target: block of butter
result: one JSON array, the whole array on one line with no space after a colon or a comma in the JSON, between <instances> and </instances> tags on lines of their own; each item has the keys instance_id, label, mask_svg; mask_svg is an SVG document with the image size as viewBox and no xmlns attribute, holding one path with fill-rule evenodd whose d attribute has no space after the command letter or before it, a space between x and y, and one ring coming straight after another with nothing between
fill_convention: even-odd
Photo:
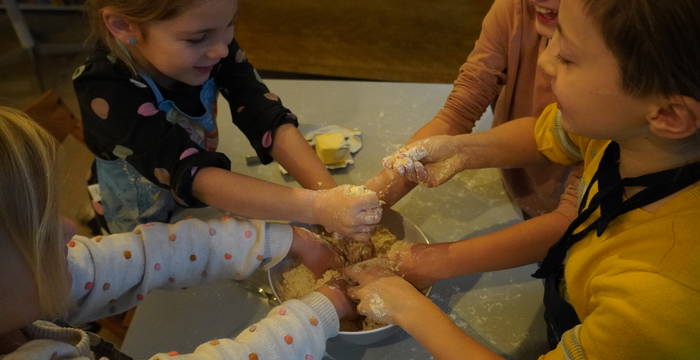
<instances>
[{"instance_id":1,"label":"block of butter","mask_svg":"<svg viewBox=\"0 0 700 360\"><path fill-rule=\"evenodd\" d=\"M325 165L330 165L337 164L345 160L349 153L349 148L344 135L338 132L330 132L317 135L315 138L315 150L318 156Z\"/></svg>"}]
</instances>

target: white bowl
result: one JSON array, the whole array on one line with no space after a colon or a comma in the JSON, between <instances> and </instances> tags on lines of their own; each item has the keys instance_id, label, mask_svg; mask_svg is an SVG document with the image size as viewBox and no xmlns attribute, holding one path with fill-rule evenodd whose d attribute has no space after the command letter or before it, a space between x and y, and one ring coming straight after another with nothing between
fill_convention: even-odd
<instances>
[{"instance_id":1,"label":"white bowl","mask_svg":"<svg viewBox=\"0 0 700 360\"><path fill-rule=\"evenodd\" d=\"M394 211L385 211L381 224L387 228L396 236L398 240L403 240L414 243L429 243L427 236L412 222ZM387 325L382 327L371 330L361 331L340 331L338 335L340 339L350 343L362 345L367 345L378 342L394 334L399 328L394 325ZM268 280L271 288L276 298L281 302L286 300L278 290L282 280L282 274L297 265L292 258L288 257L268 270ZM426 296L430 293L431 287L423 291Z\"/></svg>"}]
</instances>

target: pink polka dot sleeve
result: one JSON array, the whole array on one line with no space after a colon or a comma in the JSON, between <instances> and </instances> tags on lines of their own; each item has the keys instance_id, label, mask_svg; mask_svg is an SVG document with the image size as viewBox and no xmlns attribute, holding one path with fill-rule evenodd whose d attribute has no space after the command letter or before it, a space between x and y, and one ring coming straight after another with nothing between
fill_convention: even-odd
<instances>
[{"instance_id":1,"label":"pink polka dot sleeve","mask_svg":"<svg viewBox=\"0 0 700 360\"><path fill-rule=\"evenodd\" d=\"M78 310L71 315L70 322L81 323L127 310L146 298L148 293L157 288L177 289L219 279L241 279L248 276L261 265L270 266L282 260L291 247L292 231L288 225L241 219L227 216L212 220L186 219L173 224L151 223L138 226L133 232L92 238L76 236L68 245L69 270L73 278L71 296L78 304Z\"/></svg>"},{"instance_id":2,"label":"pink polka dot sleeve","mask_svg":"<svg viewBox=\"0 0 700 360\"><path fill-rule=\"evenodd\" d=\"M192 354L163 353L154 355L150 360L183 359L213 360L218 359L246 359L250 360L275 359L294 359L307 360L322 359L324 353L327 339L338 334L339 321L332 303L320 293L312 293L301 299L288 301L270 311L266 318L248 327L242 331L233 339L214 339L202 344Z\"/></svg>"}]
</instances>

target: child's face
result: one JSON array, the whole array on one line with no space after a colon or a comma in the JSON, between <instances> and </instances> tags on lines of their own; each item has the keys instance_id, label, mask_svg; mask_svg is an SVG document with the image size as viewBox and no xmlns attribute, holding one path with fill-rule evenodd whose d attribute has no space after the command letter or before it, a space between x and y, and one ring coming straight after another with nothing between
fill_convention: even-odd
<instances>
[{"instance_id":1,"label":"child's face","mask_svg":"<svg viewBox=\"0 0 700 360\"><path fill-rule=\"evenodd\" d=\"M0 337L9 332L24 327L42 317L38 293L32 272L19 251L4 233L0 231L0 320ZM75 233L75 223L63 217L63 234L64 242L68 243ZM63 266L62 271L68 271L67 260ZM67 258L67 246L64 254Z\"/></svg>"},{"instance_id":2,"label":"child's face","mask_svg":"<svg viewBox=\"0 0 700 360\"><path fill-rule=\"evenodd\" d=\"M200 1L175 18L165 21L155 22L147 25L142 29L144 39L135 45L140 53L138 58L143 58L161 74L169 78L194 86L200 85L208 79L214 65L228 55L228 46L234 37L233 21L237 6L237 0L207 0Z\"/></svg>"},{"instance_id":3,"label":"child's face","mask_svg":"<svg viewBox=\"0 0 700 360\"><path fill-rule=\"evenodd\" d=\"M551 38L556 28L556 24L558 16L559 6L560 0L529 0L533 6L536 13L536 21L535 26L536 30L539 34L548 38Z\"/></svg>"},{"instance_id":4,"label":"child's face","mask_svg":"<svg viewBox=\"0 0 700 360\"><path fill-rule=\"evenodd\" d=\"M38 294L32 273L19 251L5 234L0 233L0 252L1 256L0 263L0 320L0 336L14 330L16 330L27 325L40 317L40 310Z\"/></svg>"},{"instance_id":5,"label":"child's face","mask_svg":"<svg viewBox=\"0 0 700 360\"><path fill-rule=\"evenodd\" d=\"M648 99L632 96L624 92L621 86L621 76L617 60L607 47L595 23L585 14L582 0L562 0L559 16L559 29L555 34L544 53L540 56L539 63L545 72L553 77L552 88L562 114L563 127L569 132L591 138L622 140L642 134L647 130L645 118L650 108Z\"/></svg>"}]
</instances>

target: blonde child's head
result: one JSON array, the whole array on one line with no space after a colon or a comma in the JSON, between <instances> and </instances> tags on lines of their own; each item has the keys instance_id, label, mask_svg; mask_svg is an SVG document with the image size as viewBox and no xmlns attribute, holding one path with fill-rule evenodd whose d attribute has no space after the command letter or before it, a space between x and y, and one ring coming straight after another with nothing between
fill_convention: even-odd
<instances>
[{"instance_id":1,"label":"blonde child's head","mask_svg":"<svg viewBox=\"0 0 700 360\"><path fill-rule=\"evenodd\" d=\"M0 297L2 325L0 331L9 330L4 326L23 325L12 323L34 317L55 318L67 310L70 281L66 263L66 242L56 200L55 170L56 158L54 139L25 114L15 109L0 106L0 169L4 169L0 182L0 258L3 278L0 282Z\"/></svg>"},{"instance_id":2,"label":"blonde child's head","mask_svg":"<svg viewBox=\"0 0 700 360\"><path fill-rule=\"evenodd\" d=\"M156 78L175 80L194 86L199 85L207 79L214 65L228 54L228 44L233 40L233 17L237 9L237 0L87 0L85 5L93 36L103 43L111 53L129 66L133 72L145 72Z\"/></svg>"},{"instance_id":3,"label":"blonde child's head","mask_svg":"<svg viewBox=\"0 0 700 360\"><path fill-rule=\"evenodd\" d=\"M552 87L561 110L564 128L572 133L594 138L603 138L623 141L648 135L666 141L697 139L697 130L700 125L700 61L700 3L696 0L676 0L670 1L648 0L562 0L558 20L558 29L539 63L546 72L553 76Z\"/></svg>"}]
</instances>

